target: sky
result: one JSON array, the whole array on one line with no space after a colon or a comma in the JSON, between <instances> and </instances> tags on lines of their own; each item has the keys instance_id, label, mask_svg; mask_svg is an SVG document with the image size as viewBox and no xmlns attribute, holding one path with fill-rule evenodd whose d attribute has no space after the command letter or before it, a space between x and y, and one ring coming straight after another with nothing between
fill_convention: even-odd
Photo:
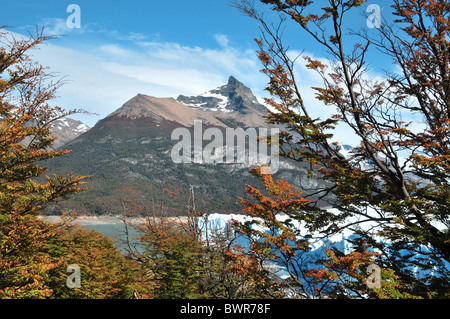
<instances>
[{"instance_id":1,"label":"sky","mask_svg":"<svg viewBox=\"0 0 450 319\"><path fill-rule=\"evenodd\" d=\"M258 99L269 95L264 89L268 81L267 77L260 72L261 66L256 54L257 46L253 39L260 36L257 22L241 13L226 0L174 0L170 1L142 0L113 1L97 0L29 0L9 1L1 0L0 25L7 25L10 32L25 35L43 26L45 35L57 36L32 54L38 62L61 75L68 82L58 90L59 97L53 102L67 109L82 108L97 115L81 115L73 116L92 126L99 120L111 113L138 93L159 97L176 97L180 94L197 95L225 84L230 74L252 89ZM303 34L288 25L284 34L294 53L304 50L314 57L325 57L326 53ZM323 83L316 74L299 65L299 86L310 92L310 87ZM350 18L347 25L355 29L367 28L366 19L361 13L367 9L368 3ZM72 3L80 8L79 28L74 24ZM317 104L312 93L305 93L305 100ZM379 0L379 4L384 9L389 1ZM317 110L318 117L323 109L318 105Z\"/></svg>"}]
</instances>

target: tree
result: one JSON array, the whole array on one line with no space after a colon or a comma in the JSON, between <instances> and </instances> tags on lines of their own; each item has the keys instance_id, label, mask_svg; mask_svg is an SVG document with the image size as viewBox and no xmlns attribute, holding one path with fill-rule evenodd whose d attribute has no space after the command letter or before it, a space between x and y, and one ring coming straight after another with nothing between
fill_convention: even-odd
<instances>
[{"instance_id":1,"label":"tree","mask_svg":"<svg viewBox=\"0 0 450 319\"><path fill-rule=\"evenodd\" d=\"M228 225L223 229L210 229L209 220L210 216L207 214L202 214L202 221L199 225L203 246L204 254L201 263L202 270L201 287L207 291L209 296L216 299L236 299L243 298L247 299L260 298L272 298L281 297L280 285L269 278L271 274L254 254L245 254L246 248L238 242L243 237L240 233L235 231L233 225Z\"/></svg>"},{"instance_id":2,"label":"tree","mask_svg":"<svg viewBox=\"0 0 450 319\"><path fill-rule=\"evenodd\" d=\"M142 275L138 264L126 258L116 247L114 241L93 230L88 229L68 223L64 223L57 228L51 239L46 242L45 252L55 260L61 261L59 265L47 274L48 278L45 283L51 290L50 298L69 299L116 299L131 298L133 291L142 287L137 279ZM68 266L76 264L80 269L80 287L68 287L67 278L71 274L67 272Z\"/></svg>"},{"instance_id":3,"label":"tree","mask_svg":"<svg viewBox=\"0 0 450 319\"><path fill-rule=\"evenodd\" d=\"M281 155L299 161L305 161L311 164L310 178L314 176L330 183L313 194L321 199L328 198L334 210L318 208L317 201L312 201L299 219L310 232L321 239L350 228L378 252L375 263L395 277L401 292L427 298L448 296L450 255L449 212L450 152L449 148L450 100L449 26L450 4L446 1L395 0L392 4L395 25L384 20L380 28L370 33L365 31L345 33L345 23L350 14L363 5L365 1L329 0L325 7L319 8L310 1L261 0L262 5L267 6L281 18L275 25L249 1L245 0L235 4L245 14L258 20L263 36L255 41L259 46L258 56L269 79L267 90L273 97L265 101L273 107L267 117L269 123L282 125L286 128L280 136ZM312 118L310 114L313 106L305 102L299 88L295 67L300 57L292 57L283 37L284 27L288 22L327 51L327 62L304 56L307 68L316 71L325 84L321 87L312 87L318 101L337 110L334 114L323 118ZM400 73L385 72L384 79L376 81L365 76L369 70L367 55L373 47L391 59ZM361 141L348 156L344 156L332 135L338 126L347 126ZM405 122L412 115L422 121L422 126L417 126L415 121ZM352 283L346 280L347 297Z\"/></svg>"},{"instance_id":4,"label":"tree","mask_svg":"<svg viewBox=\"0 0 450 319\"><path fill-rule=\"evenodd\" d=\"M138 262L142 270L142 275L136 280L141 283L139 292L141 296L150 295L154 298L204 298L227 299L271 297L277 294L276 288L272 282L268 281L264 284L261 280L264 276L263 272L249 264L247 258L237 253L242 248L236 242L236 234L231 228L223 230L210 229L208 225L208 214L195 210L195 197L192 189L187 208L187 217L172 217L168 214L164 205L149 207L138 205L137 194L132 192L134 199L123 203L124 213L123 220L126 227L128 249L129 257ZM145 221L134 225L129 218L134 216L141 216ZM130 227L137 229L139 234L137 239L130 238ZM180 200L178 194L164 189L167 194Z\"/></svg>"},{"instance_id":5,"label":"tree","mask_svg":"<svg viewBox=\"0 0 450 319\"><path fill-rule=\"evenodd\" d=\"M51 203L82 191L83 177L71 174L67 176L57 175L43 177L47 169L42 164L45 160L66 154L70 150L53 150L51 147L55 139L50 130L51 122L81 110L65 111L59 107L50 105L50 101L55 97L56 90L62 85L62 81L57 79L43 67L32 60L29 55L30 51L37 48L51 38L42 36L42 32L38 31L28 38L18 38L0 28L0 248L0 297L5 298L43 298L55 296L54 289L51 284L53 274L61 270L67 262L65 254L55 254L54 246L56 242L64 243L66 234L62 235L60 230L61 224L51 224L43 221L38 218L42 208ZM89 241L87 234L85 239Z\"/></svg>"},{"instance_id":6,"label":"tree","mask_svg":"<svg viewBox=\"0 0 450 319\"><path fill-rule=\"evenodd\" d=\"M44 204L57 200L80 191L82 177L76 177L70 174L66 177L56 175L52 177L47 177L46 183L37 183L36 178L46 173L46 168L37 163L68 153L70 150L52 150L51 147L55 138L51 133L50 128L51 123L58 119L82 110L64 111L61 107L51 106L48 102L55 97L56 90L62 85L61 80L53 80L54 76L46 72L45 68L32 61L27 53L49 39L38 32L29 39L17 39L9 33L0 30L1 45L0 50L0 137L1 174L0 185L0 213L14 213L20 215L36 215Z\"/></svg>"},{"instance_id":7,"label":"tree","mask_svg":"<svg viewBox=\"0 0 450 319\"><path fill-rule=\"evenodd\" d=\"M369 296L378 297L392 297L396 298L413 296L401 291L397 278L391 269L380 269L380 275L384 280L383 285L374 289L366 283L371 274L367 271L378 254L372 251L366 241L360 238L353 239L354 251L345 254L334 247L326 246L322 249L313 248L310 239L314 238L301 226L311 222L310 216L305 211L310 200L303 199L301 192L284 180L274 180L270 174L261 175L261 170L258 168L253 170L254 175L262 176L264 181L265 193L249 185L246 190L253 200L241 198L241 203L245 206L242 213L252 218L244 222L233 221L232 226L249 240L249 251L239 250L232 253L235 267L253 278L257 278L258 286L262 288L269 286L275 287L278 293L273 297L306 298L339 298L352 296L359 297Z\"/></svg>"},{"instance_id":8,"label":"tree","mask_svg":"<svg viewBox=\"0 0 450 319\"><path fill-rule=\"evenodd\" d=\"M244 206L242 213L252 218L245 222L232 221L234 228L249 240L249 249L247 253L240 251L234 254L235 263L238 267L244 260L248 267L240 267L251 276L256 277L261 286L271 284L277 284L278 297L285 295L292 297L308 297L314 292L307 280L303 265L305 262L304 253L309 251L310 243L305 239L300 237L292 223L294 219L300 219L302 209L308 201L302 197L302 193L287 182L282 180L273 181L272 174L261 175L264 181L264 186L268 193L267 197L261 190L248 185L247 192L256 202L241 197L241 202ZM280 264L284 267L289 275L285 281L278 274ZM257 168L254 173L260 176L260 172Z\"/></svg>"}]
</instances>

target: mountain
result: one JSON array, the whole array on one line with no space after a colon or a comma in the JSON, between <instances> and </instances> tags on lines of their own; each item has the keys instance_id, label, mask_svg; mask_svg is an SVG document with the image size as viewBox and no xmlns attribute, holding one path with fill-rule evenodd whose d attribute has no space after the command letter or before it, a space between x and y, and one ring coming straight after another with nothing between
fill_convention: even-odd
<instances>
[{"instance_id":1,"label":"mountain","mask_svg":"<svg viewBox=\"0 0 450 319\"><path fill-rule=\"evenodd\" d=\"M80 135L84 133L90 129L89 126L80 121L66 117L57 120L51 124L51 129L52 133L58 138L54 143L53 147L56 149L61 147L67 143L73 140Z\"/></svg>"},{"instance_id":2,"label":"mountain","mask_svg":"<svg viewBox=\"0 0 450 319\"><path fill-rule=\"evenodd\" d=\"M50 125L50 130L53 135L56 139L53 143L52 149L56 149L60 148L77 137L86 132L90 129L89 126L80 121L76 120L66 117L55 120ZM24 138L24 139L21 143L26 146L33 140L33 137L29 136Z\"/></svg>"},{"instance_id":3,"label":"mountain","mask_svg":"<svg viewBox=\"0 0 450 319\"><path fill-rule=\"evenodd\" d=\"M123 204L132 198L148 211L164 207L170 214L184 215L194 196L196 208L213 213L235 213L241 209L237 196L245 196L245 188L248 183L256 187L262 187L262 181L249 173L250 163L175 163L171 156L172 148L180 141L171 139L173 131L181 128L194 135L194 120L202 120L202 133L209 128L219 129L225 137L225 131L229 128L255 128L268 127L264 119L265 107L257 101L250 89L233 77L230 77L227 84L198 96L187 97L180 95L177 99L169 98L160 98L139 94L132 98L115 111L100 121L93 127L64 146L72 150L69 154L47 161L46 165L51 173L72 173L91 176L87 179L89 189L68 200L49 207L48 212L57 213L64 209L73 210L88 214L118 214L124 211ZM286 179L302 189L313 189L318 185L316 180L307 179L307 166L287 160L280 159L280 168L275 177ZM202 141L203 148L210 141Z\"/></svg>"},{"instance_id":4,"label":"mountain","mask_svg":"<svg viewBox=\"0 0 450 319\"><path fill-rule=\"evenodd\" d=\"M207 109L215 111L230 112L235 112L237 111L244 114L255 112L265 112L265 106L259 103L256 97L249 88L232 76L230 76L227 84L215 89L209 91L198 96L192 96L188 97L183 95L178 96L177 101L191 107Z\"/></svg>"},{"instance_id":5,"label":"mountain","mask_svg":"<svg viewBox=\"0 0 450 319\"><path fill-rule=\"evenodd\" d=\"M193 109L200 110L204 112L213 112L214 116L220 119L223 123L232 127L238 126L255 127L262 127L267 126L264 120L264 114L266 110L265 106L259 103L256 97L249 88L232 76L230 76L227 84L199 95L197 96L189 96L179 95L176 101Z\"/></svg>"},{"instance_id":6,"label":"mountain","mask_svg":"<svg viewBox=\"0 0 450 319\"><path fill-rule=\"evenodd\" d=\"M224 126L224 123L218 120L210 113L194 109L179 103L174 98L158 98L140 94L139 94L127 102L119 109L107 116L107 119L111 119L118 118L131 120L144 119L157 125L166 122L171 122L179 124L177 125L189 126L193 124L194 120L200 120L211 125L220 126Z\"/></svg>"}]
</instances>

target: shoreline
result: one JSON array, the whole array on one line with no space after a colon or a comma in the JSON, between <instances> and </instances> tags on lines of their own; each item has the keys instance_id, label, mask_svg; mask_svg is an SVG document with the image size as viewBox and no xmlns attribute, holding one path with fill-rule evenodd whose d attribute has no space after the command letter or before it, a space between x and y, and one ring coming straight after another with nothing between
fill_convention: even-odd
<instances>
[{"instance_id":1,"label":"shoreline","mask_svg":"<svg viewBox=\"0 0 450 319\"><path fill-rule=\"evenodd\" d=\"M97 216L93 216L79 215L69 223L77 224L81 226L102 225L108 225L123 224L122 217L106 215ZM48 222L55 223L63 221L59 215L39 215L39 218L44 220ZM126 219L128 223L133 224L141 224L146 223L147 217L127 217ZM188 217L186 216L179 216L175 217L166 217L170 220L178 220L183 223L187 223Z\"/></svg>"}]
</instances>

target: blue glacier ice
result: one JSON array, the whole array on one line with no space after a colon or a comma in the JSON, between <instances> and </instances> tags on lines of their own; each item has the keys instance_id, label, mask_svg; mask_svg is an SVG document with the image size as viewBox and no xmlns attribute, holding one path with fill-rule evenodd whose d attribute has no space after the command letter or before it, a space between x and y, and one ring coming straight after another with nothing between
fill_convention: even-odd
<instances>
[{"instance_id":1,"label":"blue glacier ice","mask_svg":"<svg viewBox=\"0 0 450 319\"><path fill-rule=\"evenodd\" d=\"M326 238L310 240L311 249L303 254L301 257L308 261L307 268L312 268L319 267L315 262L319 259L326 257L325 248L337 250L345 254L350 253L353 249L352 240L356 239L357 235L349 229L345 229L340 233ZM197 226L201 229L204 235L212 236L216 232L222 233L228 226L233 219L242 223L252 220L252 218L241 214L216 214L218 213L204 216L198 220ZM410 270L418 277L426 277L430 275L430 271L425 271L411 265ZM430 251L427 247L422 246L423 255L415 253L410 260L421 258L429 258L424 254ZM275 265L280 268L278 275L282 278L286 278L288 274L282 265ZM308 234L307 230L294 220L293 222L296 228L300 230L299 234ZM238 237L238 243L244 247L249 247L249 242L243 237ZM280 214L277 218L282 221L288 218L286 215ZM450 271L450 263L443 261L445 267ZM374 225L366 222L364 226L368 229ZM399 253L404 256L411 252L404 250ZM385 239L379 238L380 241Z\"/></svg>"}]
</instances>

